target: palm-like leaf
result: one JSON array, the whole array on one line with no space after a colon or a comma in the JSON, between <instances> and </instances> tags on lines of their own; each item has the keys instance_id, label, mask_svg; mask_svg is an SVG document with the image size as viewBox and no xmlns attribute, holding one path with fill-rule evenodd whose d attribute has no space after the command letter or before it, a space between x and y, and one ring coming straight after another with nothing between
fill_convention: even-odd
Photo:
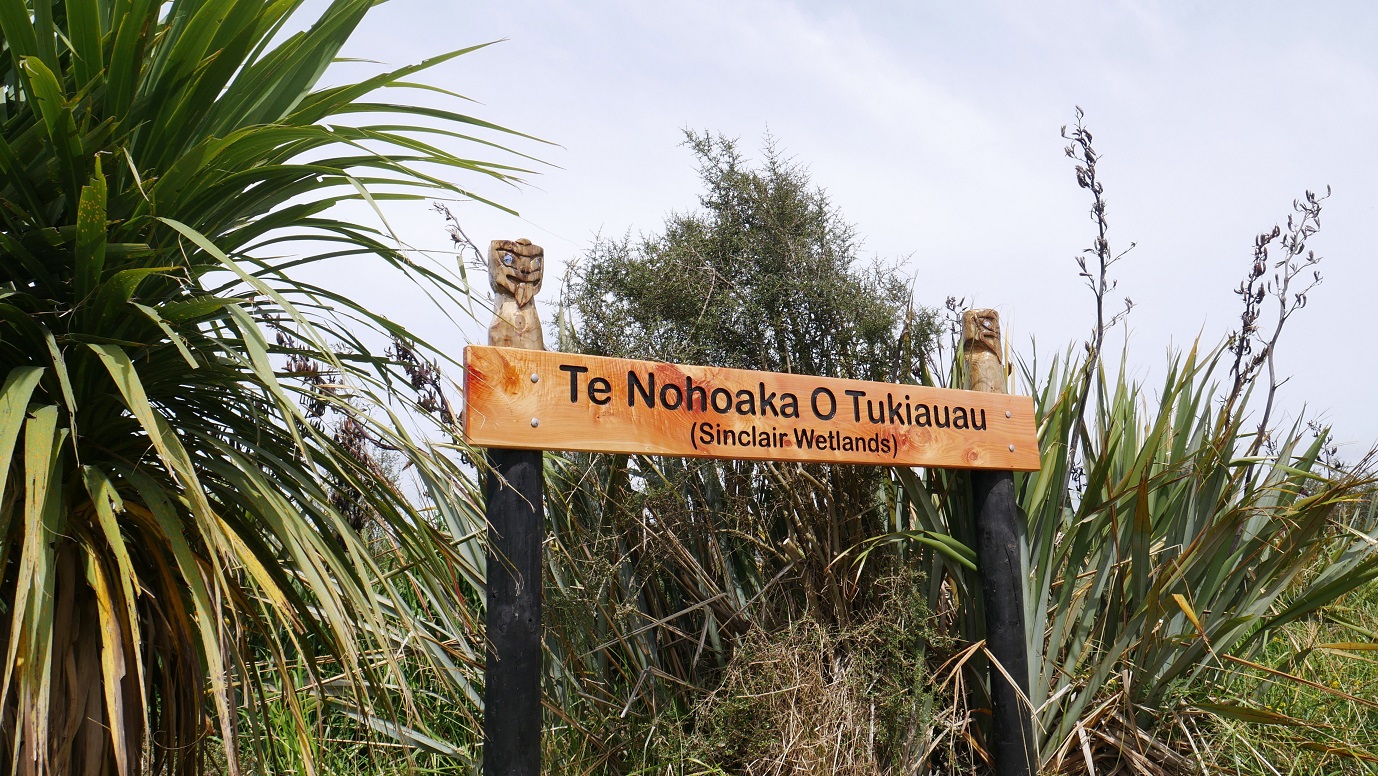
<instances>
[{"instance_id":1,"label":"palm-like leaf","mask_svg":"<svg viewBox=\"0 0 1378 776\"><path fill-rule=\"evenodd\" d=\"M333 219L328 210L342 200L411 197L458 190L445 175L476 174L506 180L516 168L456 156L427 139L461 136L448 129L407 128L408 122L500 129L460 114L397 105L374 96L413 73L468 49L349 85L318 89L317 81L374 2L334 0L307 31L284 34L298 0L0 0L0 518L0 648L6 650L0 687L0 768L29 773L189 772L204 763L206 723L213 719L231 769L237 767L237 708L285 700L299 732L309 724L296 697L304 681L388 734L422 745L431 739L400 724L412 700L391 639L400 622L429 667L460 687L467 645L442 642L466 629L435 585L472 583L478 571L473 550L449 544L351 448L326 431L316 415L329 410L406 457L456 536L471 535L476 512L449 465L375 411L406 379L340 323L353 319L390 335L404 332L348 299L292 279L291 266L339 255L367 254L453 298L465 289L409 261L374 229ZM380 519L407 565L400 576L385 577L338 507L338 493L351 493ZM305 385L282 374L284 355L320 363L334 388ZM420 621L398 591L403 581L433 619ZM385 123L328 123L376 116Z\"/></svg>"},{"instance_id":2,"label":"palm-like leaf","mask_svg":"<svg viewBox=\"0 0 1378 776\"><path fill-rule=\"evenodd\" d=\"M1143 399L1144 391L1121 372L1114 381L1062 360L1041 375L1033 365L1024 374L1035 393L1043 470L1016 477L1020 506L1028 520L1026 599L1031 671L1031 700L1037 711L1043 761L1055 772L1083 768L1082 741L1112 762L1144 754L1167 771L1195 765L1143 733L1162 721L1176 693L1201 694L1208 683L1257 654L1273 630L1324 606L1378 576L1378 520L1356 502L1369 481L1355 474L1327 471L1317 458L1325 439L1306 440L1304 427L1292 427L1274 453L1258 459L1237 458L1248 446L1243 402L1214 403L1215 360L1199 361L1195 352L1171 364L1154 407ZM962 473L935 470L922 473L899 471L900 497L918 528L968 541L973 519ZM968 590L979 589L979 577L941 553L925 553L929 575ZM974 643L985 635L973 595L954 621L963 640ZM1075 446L1086 468L1079 481L1069 473L1067 451ZM1091 407L1078 407L1082 395L1091 396ZM1095 380L1095 391L1083 391L1085 380ZM935 607L944 592L934 586Z\"/></svg>"}]
</instances>

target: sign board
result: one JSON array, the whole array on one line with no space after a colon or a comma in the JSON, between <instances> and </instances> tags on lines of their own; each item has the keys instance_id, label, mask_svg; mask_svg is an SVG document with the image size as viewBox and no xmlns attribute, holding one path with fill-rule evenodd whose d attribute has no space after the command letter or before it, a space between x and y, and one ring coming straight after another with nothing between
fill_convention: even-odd
<instances>
[{"instance_id":1,"label":"sign board","mask_svg":"<svg viewBox=\"0 0 1378 776\"><path fill-rule=\"evenodd\" d=\"M497 448L646 454L693 457L1032 471L1040 469L1032 398L1002 394L589 356L545 351L470 345L465 350L464 438L471 445Z\"/></svg>"}]
</instances>

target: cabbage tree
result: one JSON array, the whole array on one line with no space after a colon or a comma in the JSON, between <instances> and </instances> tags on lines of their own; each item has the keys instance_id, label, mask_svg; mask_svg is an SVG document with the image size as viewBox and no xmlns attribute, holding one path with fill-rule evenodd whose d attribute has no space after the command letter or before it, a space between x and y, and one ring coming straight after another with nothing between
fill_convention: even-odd
<instances>
[{"instance_id":1,"label":"cabbage tree","mask_svg":"<svg viewBox=\"0 0 1378 776\"><path fill-rule=\"evenodd\" d=\"M467 49L345 85L322 87L321 78L375 0L332 0L304 31L292 18L301 0L0 0L0 650L0 771L23 773L185 773L205 770L211 752L235 772L270 712L285 715L287 735L310 740L313 700L331 703L389 736L435 749L448 747L412 724L415 699L391 638L401 625L429 669L462 685L464 644L427 636L395 584L406 579L411 602L473 556L443 537L473 515L446 462L403 432L395 417L413 400L401 360L370 352L368 330L405 338L407 333L358 302L301 280L302 266L341 256L365 255L443 299L464 289L412 261L382 232L332 215L339 202L460 193L456 183L479 176L507 180L519 170L445 150L481 146L466 130L506 131L444 109L411 107L401 98L414 75ZM428 519L360 453L359 439L395 450L439 508ZM402 557L406 574L384 574L344 514L345 503L365 506ZM352 430L338 435L323 414Z\"/></svg>"}]
</instances>

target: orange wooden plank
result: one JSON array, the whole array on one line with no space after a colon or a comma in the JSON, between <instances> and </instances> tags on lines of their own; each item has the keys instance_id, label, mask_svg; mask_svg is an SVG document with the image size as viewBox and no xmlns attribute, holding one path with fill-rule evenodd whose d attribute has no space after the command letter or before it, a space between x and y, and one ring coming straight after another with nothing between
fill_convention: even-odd
<instances>
[{"instance_id":1,"label":"orange wooden plank","mask_svg":"<svg viewBox=\"0 0 1378 776\"><path fill-rule=\"evenodd\" d=\"M472 446L648 454L675 456L1033 471L1040 469L1032 398L1021 396L590 356L553 352L471 345L465 349L464 437Z\"/></svg>"}]
</instances>

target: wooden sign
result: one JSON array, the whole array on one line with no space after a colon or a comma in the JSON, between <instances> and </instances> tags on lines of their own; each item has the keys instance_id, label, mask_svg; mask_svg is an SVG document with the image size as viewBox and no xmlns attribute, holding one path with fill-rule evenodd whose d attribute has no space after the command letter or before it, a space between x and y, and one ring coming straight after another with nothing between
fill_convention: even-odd
<instances>
[{"instance_id":1,"label":"wooden sign","mask_svg":"<svg viewBox=\"0 0 1378 776\"><path fill-rule=\"evenodd\" d=\"M471 345L466 348L464 435L469 444L483 447L651 454L676 456L1034 471L1039 469L1033 401L1029 397L904 385Z\"/></svg>"}]
</instances>

